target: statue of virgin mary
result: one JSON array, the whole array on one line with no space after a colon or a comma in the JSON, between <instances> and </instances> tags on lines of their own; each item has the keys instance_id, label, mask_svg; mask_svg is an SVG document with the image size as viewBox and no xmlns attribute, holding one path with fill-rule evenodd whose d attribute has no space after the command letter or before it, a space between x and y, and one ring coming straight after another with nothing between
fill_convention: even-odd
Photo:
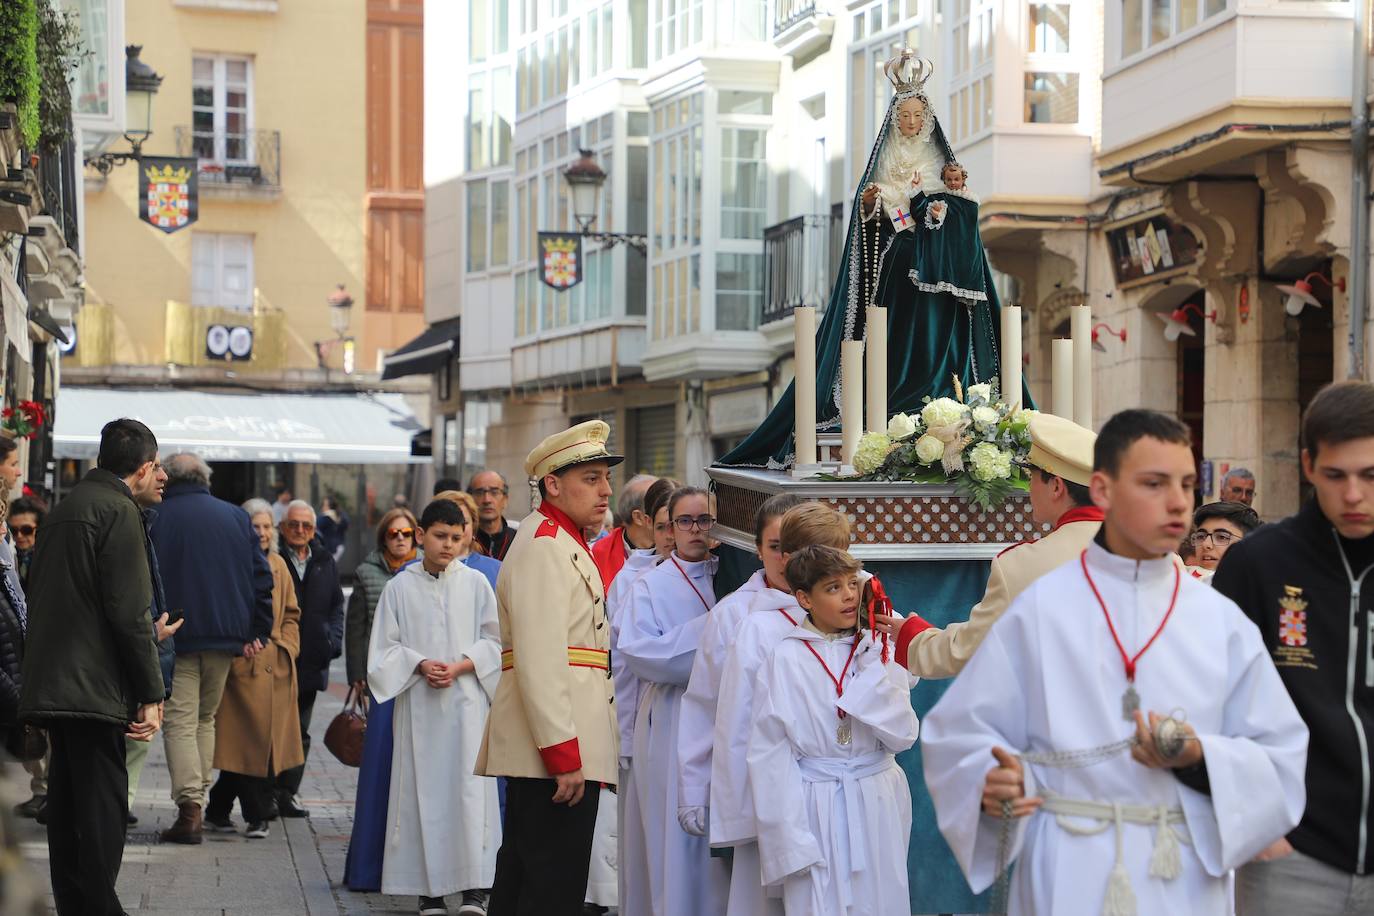
<instances>
[{"instance_id":1,"label":"statue of virgin mary","mask_svg":"<svg viewBox=\"0 0 1374 916\"><path fill-rule=\"evenodd\" d=\"M836 430L839 423L841 341L865 339L866 306L886 306L888 325L888 414L918 411L926 399L952 395L955 377L965 387L998 377L1000 307L978 230L976 198L963 186L966 175L955 159L923 88L934 67L906 49L883 68L895 89L853 198L845 248L827 309L817 333L817 431ZM785 468L793 464L793 390L790 385L761 426L718 464L730 466ZM1028 393L1018 399L1029 406Z\"/></svg>"}]
</instances>

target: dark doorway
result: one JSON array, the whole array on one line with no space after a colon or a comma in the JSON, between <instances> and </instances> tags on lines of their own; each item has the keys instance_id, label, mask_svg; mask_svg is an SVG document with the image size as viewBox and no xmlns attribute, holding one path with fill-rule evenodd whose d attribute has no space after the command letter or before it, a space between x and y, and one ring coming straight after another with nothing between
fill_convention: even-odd
<instances>
[{"instance_id":1,"label":"dark doorway","mask_svg":"<svg viewBox=\"0 0 1374 916\"><path fill-rule=\"evenodd\" d=\"M250 498L260 495L256 492L254 477L254 462L212 462L211 491L212 495L238 505Z\"/></svg>"},{"instance_id":2,"label":"dark doorway","mask_svg":"<svg viewBox=\"0 0 1374 916\"><path fill-rule=\"evenodd\" d=\"M1334 368L1334 311L1329 286L1316 282L1313 286L1313 295L1322 303L1320 309L1308 306L1296 317L1285 317L1290 334L1296 328L1298 372L1298 398L1299 416L1304 412L1318 391L1333 380ZM1311 495L1311 488L1299 467L1300 501L1305 502ZM1330 275L1331 265L1328 261L1323 269L1326 275ZM1300 438L1300 432L1295 429L1295 437ZM1297 448L1300 454L1301 445L1299 441Z\"/></svg>"},{"instance_id":3,"label":"dark doorway","mask_svg":"<svg viewBox=\"0 0 1374 916\"><path fill-rule=\"evenodd\" d=\"M1205 328L1203 316L1205 309L1205 291L1199 289L1179 307L1187 310L1189 326L1194 333L1180 336L1177 345L1177 367L1178 417L1190 430L1196 467L1200 467L1204 454ZM1204 496L1199 492L1196 497L1200 499Z\"/></svg>"}]
</instances>

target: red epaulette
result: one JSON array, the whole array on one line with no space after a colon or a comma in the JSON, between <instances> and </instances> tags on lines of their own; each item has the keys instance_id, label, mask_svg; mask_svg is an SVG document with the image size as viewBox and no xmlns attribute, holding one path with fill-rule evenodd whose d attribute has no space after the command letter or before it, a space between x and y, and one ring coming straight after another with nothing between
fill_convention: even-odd
<instances>
[{"instance_id":1,"label":"red epaulette","mask_svg":"<svg viewBox=\"0 0 1374 916\"><path fill-rule=\"evenodd\" d=\"M1011 545L999 552L996 556L998 558L1021 546L1034 543L1036 542L1033 540L1025 540Z\"/></svg>"},{"instance_id":2,"label":"red epaulette","mask_svg":"<svg viewBox=\"0 0 1374 916\"><path fill-rule=\"evenodd\" d=\"M556 537L559 527L557 523L552 519L546 519L540 523L535 534L535 538L546 537Z\"/></svg>"}]
</instances>

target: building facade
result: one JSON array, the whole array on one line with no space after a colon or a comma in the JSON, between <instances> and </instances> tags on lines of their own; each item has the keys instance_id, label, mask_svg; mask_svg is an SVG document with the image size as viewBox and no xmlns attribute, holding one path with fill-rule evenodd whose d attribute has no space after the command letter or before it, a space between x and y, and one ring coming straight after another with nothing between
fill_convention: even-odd
<instances>
[{"instance_id":1,"label":"building facade","mask_svg":"<svg viewBox=\"0 0 1374 916\"><path fill-rule=\"evenodd\" d=\"M124 390L132 410L144 409L165 425L159 435L214 459L228 499L261 494L282 483L309 499L334 494L352 506L389 507L394 493L406 491L411 435L424 421L428 403L415 381L381 382L382 356L423 331L422 71L422 6L407 0L153 0L109 9L128 43L142 44L141 59L162 76L142 154L193 159L199 190L198 219L170 234L139 221L139 162L87 174L85 230L98 243L87 263L85 307L76 321L76 344L62 361L68 381L90 392ZM335 439L326 418L336 415L346 431L363 415L347 412L352 401L397 417L387 443ZM200 400L201 414L163 418L159 399L139 394L170 389L243 400ZM79 432L73 429L66 452L74 459L85 455ZM373 465L370 484L356 484L360 465Z\"/></svg>"},{"instance_id":2,"label":"building facade","mask_svg":"<svg viewBox=\"0 0 1374 916\"><path fill-rule=\"evenodd\" d=\"M464 87L455 119L426 136L428 319L463 318L457 357L436 386L435 465L452 473L490 464L518 479L524 451L550 428L586 416L606 416L633 470L676 473L689 479L755 427L791 379L793 307L827 304L856 187L891 92L880 66L904 45L935 61L927 92L981 203L981 229L1004 301L1023 305L1026 376L1040 406L1049 406L1050 342L1067 334L1071 306L1091 305L1100 345L1094 368L1094 421L1139 404L1178 414L1194 427L1206 499L1229 466L1249 466L1259 478L1259 509L1270 518L1294 510L1299 499L1297 418L1320 384L1345 375L1349 309L1341 288L1350 258L1350 3L1289 0L1108 0L731 0L577 2L573 0L486 0L430 20L430 75ZM595 228L646 234L648 254L587 242L586 281L568 293L540 283L536 231L573 228L568 191L559 175L581 147L592 149L609 176ZM1318 307L1287 315L1279 287L1312 274ZM1166 340L1163 320L1180 310L1188 332ZM452 111L455 99L435 95L427 103Z\"/></svg>"}]
</instances>

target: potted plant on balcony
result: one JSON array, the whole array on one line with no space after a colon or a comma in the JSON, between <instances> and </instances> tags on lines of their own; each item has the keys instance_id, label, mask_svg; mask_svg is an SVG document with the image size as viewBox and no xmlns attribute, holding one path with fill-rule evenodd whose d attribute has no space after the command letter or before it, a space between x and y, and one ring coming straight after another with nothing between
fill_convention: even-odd
<instances>
[{"instance_id":1,"label":"potted plant on balcony","mask_svg":"<svg viewBox=\"0 0 1374 916\"><path fill-rule=\"evenodd\" d=\"M0 5L0 103L8 102L14 105L24 148L36 149L40 134L39 100L41 89L41 77L38 64L37 43L39 18L37 0L8 0Z\"/></svg>"}]
</instances>

